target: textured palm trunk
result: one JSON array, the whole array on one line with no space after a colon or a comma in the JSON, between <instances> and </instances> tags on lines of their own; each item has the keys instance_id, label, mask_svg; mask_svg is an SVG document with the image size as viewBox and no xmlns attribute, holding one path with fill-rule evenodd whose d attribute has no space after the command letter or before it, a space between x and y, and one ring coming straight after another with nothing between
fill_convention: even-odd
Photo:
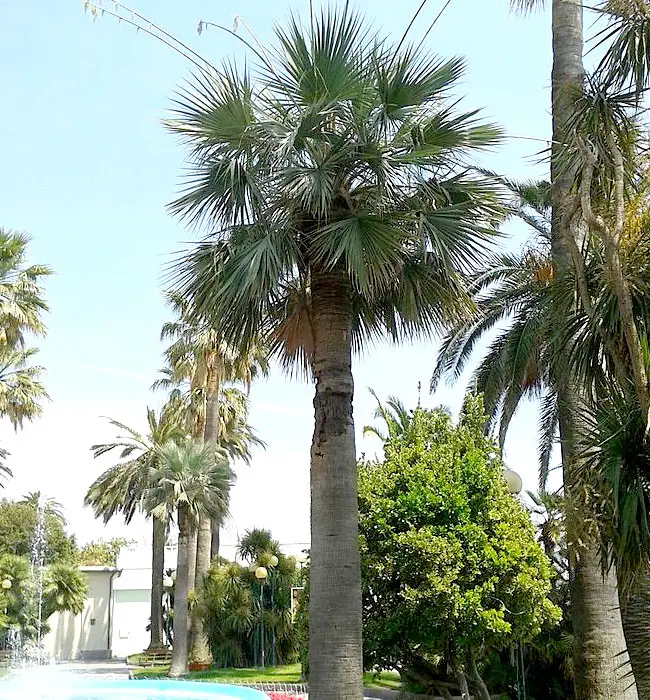
<instances>
[{"instance_id":1,"label":"textured palm trunk","mask_svg":"<svg viewBox=\"0 0 650 700\"><path fill-rule=\"evenodd\" d=\"M151 621L151 634L149 650L161 649L164 645L162 621L162 606L165 544L166 540L166 522L152 516L152 570L150 615Z\"/></svg>"},{"instance_id":2,"label":"textured palm trunk","mask_svg":"<svg viewBox=\"0 0 650 700\"><path fill-rule=\"evenodd\" d=\"M171 664L169 673L170 677L178 677L187 673L188 669L188 601L189 547L192 531L195 527L185 505L178 507L178 518L179 532L174 607L174 640Z\"/></svg>"},{"instance_id":3,"label":"textured palm trunk","mask_svg":"<svg viewBox=\"0 0 650 700\"><path fill-rule=\"evenodd\" d=\"M196 559L196 568L197 574L196 585L199 596L205 579L208 575L211 563L211 523L209 518L202 518L199 522ZM202 664L209 664L213 661L208 639L205 630L202 609L199 605L193 621L192 634L193 641L191 655L193 661Z\"/></svg>"},{"instance_id":4,"label":"textured palm trunk","mask_svg":"<svg viewBox=\"0 0 650 700\"><path fill-rule=\"evenodd\" d=\"M218 374L217 373L209 378L206 405L206 418L204 432L204 442L212 442L217 444L219 439L219 404L221 387ZM210 561L218 556L219 544L219 532L221 523L217 521L212 521L211 526L211 540L210 559L207 563L207 567L204 572L205 575L209 569Z\"/></svg>"},{"instance_id":5,"label":"textured palm trunk","mask_svg":"<svg viewBox=\"0 0 650 700\"><path fill-rule=\"evenodd\" d=\"M309 628L309 670L310 700L360 700L362 696L362 658L361 583L358 544L357 470L352 406L353 396L353 380L351 368L351 308L349 282L343 269L325 272L312 269L311 285L314 344L313 370L316 384L314 401L315 423L311 453L311 550Z\"/></svg>"},{"instance_id":6,"label":"textured palm trunk","mask_svg":"<svg viewBox=\"0 0 650 700\"><path fill-rule=\"evenodd\" d=\"M646 574L641 576L634 582L628 596L620 596L624 630L629 654L640 700L650 700L650 578Z\"/></svg>"},{"instance_id":7,"label":"textured palm trunk","mask_svg":"<svg viewBox=\"0 0 650 700\"><path fill-rule=\"evenodd\" d=\"M212 527L211 538L211 558L212 560L216 559L219 555L220 545L220 527Z\"/></svg>"},{"instance_id":8,"label":"textured palm trunk","mask_svg":"<svg viewBox=\"0 0 650 700\"><path fill-rule=\"evenodd\" d=\"M198 533L197 526L192 528L189 538L188 551L188 597L194 594L196 586L196 565ZM188 621L188 648L191 652L194 637L193 630L194 620L194 616L190 614Z\"/></svg>"},{"instance_id":9,"label":"textured palm trunk","mask_svg":"<svg viewBox=\"0 0 650 700\"><path fill-rule=\"evenodd\" d=\"M619 607L615 574L603 575L596 542L585 542L579 550L573 545L570 555L573 568L572 585L572 609L574 633L574 660L576 700L591 700L636 699L636 689L621 667L625 660L625 644ZM552 250L555 279L562 280L571 268L571 238L576 238L578 231L572 227L568 216L569 200L574 174L562 170L558 164L558 155L566 136L576 96L581 92L584 77L583 56L583 3L579 0L552 0L553 61L552 82L553 150L551 169L553 216L552 221ZM579 487L574 487L577 466L575 432L578 401L575 382L563 369L569 366L566 358L560 358L561 376L554 377L558 391L565 489L571 516L566 517L569 541L575 544L584 533L579 520L588 517Z\"/></svg>"},{"instance_id":10,"label":"textured palm trunk","mask_svg":"<svg viewBox=\"0 0 650 700\"><path fill-rule=\"evenodd\" d=\"M206 516L201 516L199 521L196 551L196 588L200 591L204 581L208 575L213 557L212 552L213 533L216 531L218 537L220 523L216 520L212 521ZM206 444L211 443L217 446L219 435L219 412L220 384L218 372L213 370L213 374L209 377L206 405L206 416L203 439ZM212 657L208 639L205 631L202 613L200 606L193 618L191 656L194 661L201 664L208 664L212 662Z\"/></svg>"}]
</instances>

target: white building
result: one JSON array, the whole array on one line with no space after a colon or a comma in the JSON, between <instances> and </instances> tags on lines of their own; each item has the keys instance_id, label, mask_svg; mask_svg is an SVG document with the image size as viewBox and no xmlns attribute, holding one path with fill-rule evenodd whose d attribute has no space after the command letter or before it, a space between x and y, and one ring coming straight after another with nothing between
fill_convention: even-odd
<instances>
[{"instance_id":1,"label":"white building","mask_svg":"<svg viewBox=\"0 0 650 700\"><path fill-rule=\"evenodd\" d=\"M151 550L144 548L124 549L118 558L117 567L81 567L88 577L89 590L83 612L78 615L67 613L57 613L48 620L50 631L44 639L46 650L53 657L59 660L124 658L129 655L143 651L149 644L150 636L147 630L150 618L151 572ZM176 548L167 548L164 568L175 568L176 558Z\"/></svg>"}]
</instances>

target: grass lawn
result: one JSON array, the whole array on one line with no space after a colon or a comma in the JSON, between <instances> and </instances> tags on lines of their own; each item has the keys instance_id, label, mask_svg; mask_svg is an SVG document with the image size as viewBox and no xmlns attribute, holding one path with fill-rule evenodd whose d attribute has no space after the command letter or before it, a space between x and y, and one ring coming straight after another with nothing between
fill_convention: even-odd
<instances>
[{"instance_id":1,"label":"grass lawn","mask_svg":"<svg viewBox=\"0 0 650 700\"><path fill-rule=\"evenodd\" d=\"M206 671L190 673L185 677L189 680L194 680L220 682L232 681L241 683L245 682L256 683L299 683L301 676L300 664L293 664L284 666L268 667L263 670L251 668L239 669L232 668L220 669L213 669ZM363 682L365 687L379 687L399 690L402 686L399 674L394 672L381 672L380 674L364 673ZM132 669L133 677L137 679L149 679L166 677L169 666L156 666L154 667L137 667ZM129 663L137 662L138 656L129 657Z\"/></svg>"}]
</instances>

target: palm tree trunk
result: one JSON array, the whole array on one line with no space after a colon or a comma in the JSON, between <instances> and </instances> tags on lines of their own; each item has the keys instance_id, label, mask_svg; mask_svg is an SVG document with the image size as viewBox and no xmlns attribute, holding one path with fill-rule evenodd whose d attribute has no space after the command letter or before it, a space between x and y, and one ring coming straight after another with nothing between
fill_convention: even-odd
<instances>
[{"instance_id":1,"label":"palm tree trunk","mask_svg":"<svg viewBox=\"0 0 650 700\"><path fill-rule=\"evenodd\" d=\"M152 575L150 616L151 620L151 634L149 650L163 649L162 607L165 544L166 540L166 523L158 518L152 516Z\"/></svg>"},{"instance_id":2,"label":"palm tree trunk","mask_svg":"<svg viewBox=\"0 0 650 700\"><path fill-rule=\"evenodd\" d=\"M219 412L220 388L220 379L217 372L212 369L212 373L208 380L206 406L206 417L204 431L204 443L212 442L216 445L219 439ZM210 559L207 563L207 567L202 573L206 575L210 565L211 560L218 556L219 544L219 531L221 523L217 521L212 521L211 526L211 542Z\"/></svg>"},{"instance_id":3,"label":"palm tree trunk","mask_svg":"<svg viewBox=\"0 0 650 700\"><path fill-rule=\"evenodd\" d=\"M629 594L624 596L620 595L623 624L631 665L634 675L640 700L650 700L650 579L647 573L641 573L633 584Z\"/></svg>"},{"instance_id":4,"label":"palm tree trunk","mask_svg":"<svg viewBox=\"0 0 650 700\"><path fill-rule=\"evenodd\" d=\"M178 677L187 673L188 669L188 603L189 545L192 532L195 527L185 505L178 508L178 520L179 532L174 607L174 639L171 664L169 673L170 677Z\"/></svg>"},{"instance_id":5,"label":"palm tree trunk","mask_svg":"<svg viewBox=\"0 0 650 700\"><path fill-rule=\"evenodd\" d=\"M205 579L209 572L211 561L211 537L212 531L210 519L203 516L199 522L196 557L196 587L200 594ZM204 627L203 612L199 605L194 616L192 631L192 639L191 654L193 661L202 664L211 664L212 658L209 643Z\"/></svg>"},{"instance_id":6,"label":"palm tree trunk","mask_svg":"<svg viewBox=\"0 0 650 700\"><path fill-rule=\"evenodd\" d=\"M360 700L362 696L361 582L358 543L357 471L352 403L353 399L353 380L351 368L351 308L349 283L345 271L339 268L327 272L312 268L311 282L314 347L313 369L316 385L314 401L315 423L311 453L311 551L309 629L310 700Z\"/></svg>"},{"instance_id":7,"label":"palm tree trunk","mask_svg":"<svg viewBox=\"0 0 650 700\"><path fill-rule=\"evenodd\" d=\"M580 551L574 543L570 555L574 570L572 581L572 613L574 632L574 667L576 700L594 700L633 699L637 697L635 688L620 670L625 646L614 573L603 576L596 542L586 542ZM583 56L583 0L552 0L553 61L552 80L553 143L551 167L552 195L552 248L554 275L560 282L571 270L571 239L575 240L579 232L572 226L569 213L574 174L561 168L558 158L568 130L576 96L581 92L584 77ZM558 392L565 489L571 517L567 517L568 542L576 543L584 532L579 520L588 518L580 489L574 487L577 466L575 433L578 399L575 382L564 370L570 365L560 351L559 370L553 378ZM567 310L559 309L560 315Z\"/></svg>"},{"instance_id":8,"label":"palm tree trunk","mask_svg":"<svg viewBox=\"0 0 650 700\"><path fill-rule=\"evenodd\" d=\"M220 542L220 528L213 525L211 535L211 560L215 559L219 556Z\"/></svg>"},{"instance_id":9,"label":"palm tree trunk","mask_svg":"<svg viewBox=\"0 0 650 700\"><path fill-rule=\"evenodd\" d=\"M200 589L209 572L212 559L212 549L213 533L216 531L218 537L220 522L201 515L199 522L196 550L196 588ZM219 414L220 382L219 371L213 368L208 378L207 386L206 415L203 439L206 444L211 443L217 446L219 435ZM201 664L211 663L212 659L208 638L205 632L201 610L197 608L197 612L193 617L193 623L191 651L193 660Z\"/></svg>"}]
</instances>

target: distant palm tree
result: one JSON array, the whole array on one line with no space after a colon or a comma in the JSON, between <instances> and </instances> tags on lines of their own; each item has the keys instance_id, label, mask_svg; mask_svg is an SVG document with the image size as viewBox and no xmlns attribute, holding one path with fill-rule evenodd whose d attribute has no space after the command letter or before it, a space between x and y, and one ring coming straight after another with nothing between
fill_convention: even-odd
<instances>
[{"instance_id":1,"label":"distant palm tree","mask_svg":"<svg viewBox=\"0 0 650 700\"><path fill-rule=\"evenodd\" d=\"M24 420L32 420L42 414L41 402L49 397L39 379L43 369L30 363L37 350L26 348L27 336L32 335L42 336L46 333L42 317L48 310L42 286L43 280L52 273L45 265L28 265L27 260L27 247L30 240L25 234L11 231L0 227L0 417L9 418L15 429L22 427ZM3 463L8 453L0 447L0 477L12 476L11 470Z\"/></svg>"},{"instance_id":2,"label":"distant palm tree","mask_svg":"<svg viewBox=\"0 0 650 700\"><path fill-rule=\"evenodd\" d=\"M219 522L226 518L233 475L224 452L215 450L214 444L187 440L179 443L171 442L156 448L159 465L155 478L146 493L144 501L147 509L155 517L161 518L175 510L179 530L178 551L174 599L174 640L170 676L177 677L188 671L188 612L190 539L202 515Z\"/></svg>"},{"instance_id":3,"label":"distant palm tree","mask_svg":"<svg viewBox=\"0 0 650 700\"><path fill-rule=\"evenodd\" d=\"M363 432L364 435L374 435L384 442L401 434L407 429L411 422L412 418L412 412L408 410L400 399L394 396L389 396L385 404L382 404L379 398L374 390L370 389L370 393L375 399L377 403L373 416L374 418L384 421L386 432L381 428L377 426L364 425Z\"/></svg>"},{"instance_id":4,"label":"distant palm tree","mask_svg":"<svg viewBox=\"0 0 650 700\"><path fill-rule=\"evenodd\" d=\"M0 227L0 347L16 349L25 347L27 334L43 335L46 330L41 316L49 310L44 298L42 283L45 278L52 274L51 269L43 265L27 265L26 260L29 237L24 234L10 231Z\"/></svg>"},{"instance_id":5,"label":"distant palm tree","mask_svg":"<svg viewBox=\"0 0 650 700\"><path fill-rule=\"evenodd\" d=\"M168 365L164 378L156 383L156 387L178 387L185 392L183 398L187 406L188 429L195 438L224 447L231 456L248 461L252 445L264 446L247 423L248 403L246 397L238 390L225 388L225 384L242 382L248 389L255 376L268 374L268 355L262 348L256 346L243 352L238 352L225 343L216 329L192 323L187 300L173 292L166 292L167 299L177 315L177 319L162 326L161 339L173 341L164 353ZM211 561L219 555L220 532L219 523L206 521L205 515L192 539L196 541L194 555L190 554L190 588L200 589L209 570ZM210 649L201 617L198 613L192 623L191 638L192 658L201 663L210 663Z\"/></svg>"},{"instance_id":6,"label":"distant palm tree","mask_svg":"<svg viewBox=\"0 0 650 700\"><path fill-rule=\"evenodd\" d=\"M148 435L144 436L137 431L115 420L110 420L110 424L126 433L115 442L95 445L91 448L96 458L119 449L120 462L108 469L93 482L85 496L85 504L91 506L96 516L107 522L117 514L122 515L128 525L138 510L147 513L143 500L160 466L160 456L156 448L169 442L185 440L186 434L175 404L167 404L157 417L153 410L147 408ZM162 610L164 555L168 522L168 514L161 517L152 517L152 573L150 649L163 647Z\"/></svg>"},{"instance_id":7,"label":"distant palm tree","mask_svg":"<svg viewBox=\"0 0 650 700\"><path fill-rule=\"evenodd\" d=\"M352 353L384 336L397 340L430 335L467 303L461 274L478 262L489 244L501 212L494 182L468 170L465 157L499 143L502 131L477 119L475 111L460 112L449 96L463 72L462 59L443 61L402 42L396 45L377 35L347 6L321 11L303 25L296 18L277 30L275 47L258 55L262 63L255 78L229 65L220 73L198 75L193 88L182 97L169 127L189 144L191 170L184 193L171 205L173 212L216 233L189 253L177 267L178 289L196 319L218 329L230 347L243 348L263 339L287 368L298 366L315 378L315 425L311 457L312 548L310 629L310 693L315 700L355 700L362 695L361 592L357 531L356 458L352 412Z\"/></svg>"},{"instance_id":8,"label":"distant palm tree","mask_svg":"<svg viewBox=\"0 0 650 700\"><path fill-rule=\"evenodd\" d=\"M64 509L62 504L53 497L46 497L44 498L40 490L25 494L19 502L20 503L29 505L36 509L42 504L44 509L45 514L51 516L60 522L62 526L67 526L67 521L63 513Z\"/></svg>"}]
</instances>

